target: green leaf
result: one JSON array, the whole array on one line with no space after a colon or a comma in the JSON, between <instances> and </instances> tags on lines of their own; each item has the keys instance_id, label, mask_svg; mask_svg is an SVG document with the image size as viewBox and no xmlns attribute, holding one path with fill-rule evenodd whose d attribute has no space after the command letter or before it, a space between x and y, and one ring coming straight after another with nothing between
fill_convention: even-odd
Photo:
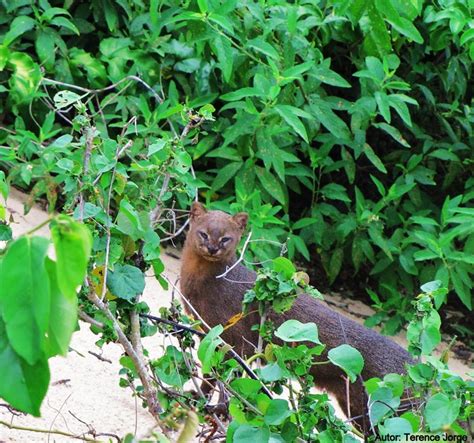
<instances>
[{"instance_id":1,"label":"green leaf","mask_svg":"<svg viewBox=\"0 0 474 443\"><path fill-rule=\"evenodd\" d=\"M366 53L370 55L383 56L391 51L391 39L384 21L382 17L375 7L374 2L369 2L367 8L368 25L365 29L365 36L363 46Z\"/></svg>"},{"instance_id":2,"label":"green leaf","mask_svg":"<svg viewBox=\"0 0 474 443\"><path fill-rule=\"evenodd\" d=\"M245 424L238 426L233 436L232 443L269 443L270 436L270 432L268 426L260 427L255 427Z\"/></svg>"},{"instance_id":3,"label":"green leaf","mask_svg":"<svg viewBox=\"0 0 474 443\"><path fill-rule=\"evenodd\" d=\"M231 43L226 39L218 35L214 42L215 50L223 76L224 80L228 83L232 77L233 69L233 53ZM240 101L240 98L236 99ZM248 89L253 89L252 87ZM233 100L228 99L229 101Z\"/></svg>"},{"instance_id":4,"label":"green leaf","mask_svg":"<svg viewBox=\"0 0 474 443\"><path fill-rule=\"evenodd\" d=\"M272 425L277 426L282 424L286 419L292 415L292 411L290 410L288 405L288 401L283 399L272 399L267 408L264 418L264 422L268 425Z\"/></svg>"},{"instance_id":5,"label":"green leaf","mask_svg":"<svg viewBox=\"0 0 474 443\"><path fill-rule=\"evenodd\" d=\"M48 332L47 355L52 356L60 354L64 356L68 354L69 345L72 335L76 328L77 322L77 297L64 294L60 290L57 277L58 273L57 264L49 258L46 258L46 269L48 273L50 284L50 292L51 296L50 303L50 315Z\"/></svg>"},{"instance_id":6,"label":"green leaf","mask_svg":"<svg viewBox=\"0 0 474 443\"><path fill-rule=\"evenodd\" d=\"M273 362L261 368L259 372L260 377L262 381L267 382L272 382L280 380L284 377L284 373L280 366L279 366L277 362Z\"/></svg>"},{"instance_id":7,"label":"green leaf","mask_svg":"<svg viewBox=\"0 0 474 443\"><path fill-rule=\"evenodd\" d=\"M14 71L14 75L10 76L9 84L13 95L16 101L21 103L31 101L33 95L36 91L39 85L41 78L41 73L39 67L28 54L18 52L10 53L8 63Z\"/></svg>"},{"instance_id":8,"label":"green leaf","mask_svg":"<svg viewBox=\"0 0 474 443\"><path fill-rule=\"evenodd\" d=\"M312 342L317 344L321 344L318 337L318 329L316 324L312 322L308 323L302 323L295 319L291 319L286 321L281 325L278 328L275 332L275 336L286 342L296 342L307 341Z\"/></svg>"},{"instance_id":9,"label":"green leaf","mask_svg":"<svg viewBox=\"0 0 474 443\"><path fill-rule=\"evenodd\" d=\"M387 414L393 412L391 411L397 410L400 404L400 398L394 396L392 390L389 388L384 387L377 389L374 393L369 396L369 412L370 422L374 425L378 424L381 419Z\"/></svg>"},{"instance_id":10,"label":"green leaf","mask_svg":"<svg viewBox=\"0 0 474 443\"><path fill-rule=\"evenodd\" d=\"M331 257L329 267L329 271L328 275L330 283L331 284L333 283L339 274L340 270L341 270L344 257L344 253L342 248L336 248L332 254Z\"/></svg>"},{"instance_id":11,"label":"green leaf","mask_svg":"<svg viewBox=\"0 0 474 443\"><path fill-rule=\"evenodd\" d=\"M413 257L416 261L420 261L433 260L441 257L438 254L433 252L429 250L418 250L420 251L416 251L413 255Z\"/></svg>"},{"instance_id":12,"label":"green leaf","mask_svg":"<svg viewBox=\"0 0 474 443\"><path fill-rule=\"evenodd\" d=\"M2 223L0 221L0 241L7 241L12 239L12 230L10 226Z\"/></svg>"},{"instance_id":13,"label":"green leaf","mask_svg":"<svg viewBox=\"0 0 474 443\"><path fill-rule=\"evenodd\" d=\"M55 7L48 7L44 12L41 17L41 19L46 21L48 22L53 18L58 15L70 15L68 11L66 9Z\"/></svg>"},{"instance_id":14,"label":"green leaf","mask_svg":"<svg viewBox=\"0 0 474 443\"><path fill-rule=\"evenodd\" d=\"M207 0L199 0L197 1L199 9L201 13L205 13L209 11L208 3Z\"/></svg>"},{"instance_id":15,"label":"green leaf","mask_svg":"<svg viewBox=\"0 0 474 443\"><path fill-rule=\"evenodd\" d=\"M57 261L57 270L58 286L64 295L70 297L75 297L77 287L82 284L85 276L92 246L92 237L88 228L83 224L73 221L70 217L63 215L59 215L51 224L51 234L55 249Z\"/></svg>"},{"instance_id":16,"label":"green leaf","mask_svg":"<svg viewBox=\"0 0 474 443\"><path fill-rule=\"evenodd\" d=\"M318 220L315 218L301 218L293 224L292 229L296 230L297 229L301 229L314 224L318 223Z\"/></svg>"},{"instance_id":17,"label":"green leaf","mask_svg":"<svg viewBox=\"0 0 474 443\"><path fill-rule=\"evenodd\" d=\"M411 127L412 123L410 113L405 101L404 101L398 97L398 95L393 94L388 96L388 100L390 104L391 108L392 106L398 114L405 123L407 126Z\"/></svg>"},{"instance_id":18,"label":"green leaf","mask_svg":"<svg viewBox=\"0 0 474 443\"><path fill-rule=\"evenodd\" d=\"M339 184L335 183L329 183L320 189L321 194L327 199L344 201L345 202L351 202L351 200L347 194L345 187Z\"/></svg>"},{"instance_id":19,"label":"green leaf","mask_svg":"<svg viewBox=\"0 0 474 443\"><path fill-rule=\"evenodd\" d=\"M380 113L387 123L391 122L390 104L388 98L388 97L385 93L377 91L374 95L378 108Z\"/></svg>"},{"instance_id":20,"label":"green leaf","mask_svg":"<svg viewBox=\"0 0 474 443\"><path fill-rule=\"evenodd\" d=\"M421 351L423 355L430 355L432 352L441 341L441 334L439 330L441 324L441 320L438 312L433 310L427 315L423 318L422 323L422 327L420 337Z\"/></svg>"},{"instance_id":21,"label":"green leaf","mask_svg":"<svg viewBox=\"0 0 474 443\"><path fill-rule=\"evenodd\" d=\"M43 30L39 30L35 41L35 45L36 51L41 62L45 67L49 70L53 69L56 55L55 52L55 38L53 33L48 29Z\"/></svg>"},{"instance_id":22,"label":"green leaf","mask_svg":"<svg viewBox=\"0 0 474 443\"><path fill-rule=\"evenodd\" d=\"M382 429L381 435L394 436L402 436L406 434L412 434L414 431L410 422L404 418L397 417L393 417L388 419L384 421L383 425L381 425L381 431Z\"/></svg>"},{"instance_id":23,"label":"green leaf","mask_svg":"<svg viewBox=\"0 0 474 443\"><path fill-rule=\"evenodd\" d=\"M255 167L256 174L264 189L280 203L283 205L286 205L286 197L282 186L276 177L264 168L260 167Z\"/></svg>"},{"instance_id":24,"label":"green leaf","mask_svg":"<svg viewBox=\"0 0 474 443\"><path fill-rule=\"evenodd\" d=\"M8 46L17 38L22 35L32 30L36 26L36 22L33 18L26 16L19 16L14 18L10 25L10 29L5 35L3 39L3 45Z\"/></svg>"},{"instance_id":25,"label":"green leaf","mask_svg":"<svg viewBox=\"0 0 474 443\"><path fill-rule=\"evenodd\" d=\"M61 17L56 17L52 19L50 23L59 27L65 28L71 31L77 35L81 35L77 27L68 19L64 17L60 16Z\"/></svg>"},{"instance_id":26,"label":"green leaf","mask_svg":"<svg viewBox=\"0 0 474 443\"><path fill-rule=\"evenodd\" d=\"M227 16L218 14L217 14L213 12L208 15L208 18L210 21L215 23L222 27L225 31L231 35L235 35L232 22Z\"/></svg>"},{"instance_id":27,"label":"green leaf","mask_svg":"<svg viewBox=\"0 0 474 443\"><path fill-rule=\"evenodd\" d=\"M124 265L115 265L114 271L109 271L107 275L107 287L114 296L132 302L137 295L142 293L145 287L145 280L143 272L139 269L137 267L126 264Z\"/></svg>"},{"instance_id":28,"label":"green leaf","mask_svg":"<svg viewBox=\"0 0 474 443\"><path fill-rule=\"evenodd\" d=\"M387 241L382 235L381 228L376 225L370 223L369 227L368 232L371 239L373 243L383 250L383 251L387 256L390 260L394 260L391 252L389 243Z\"/></svg>"},{"instance_id":29,"label":"green leaf","mask_svg":"<svg viewBox=\"0 0 474 443\"><path fill-rule=\"evenodd\" d=\"M329 63L325 63L320 65L315 67L315 68L311 70L310 75L311 76L319 80L320 82L331 85L336 87L349 88L351 87L351 84L345 80L342 76L337 73L329 68Z\"/></svg>"},{"instance_id":30,"label":"green leaf","mask_svg":"<svg viewBox=\"0 0 474 443\"><path fill-rule=\"evenodd\" d=\"M426 423L430 430L434 432L449 426L457 419L460 411L461 399L455 399L449 398L445 393L439 393L434 395L428 400L423 414L426 420Z\"/></svg>"},{"instance_id":31,"label":"green leaf","mask_svg":"<svg viewBox=\"0 0 474 443\"><path fill-rule=\"evenodd\" d=\"M96 58L92 57L91 54L81 49L73 48L69 50L70 63L75 67L81 67L86 71L88 80L94 85L101 86L105 84L107 77L107 73L104 64Z\"/></svg>"},{"instance_id":32,"label":"green leaf","mask_svg":"<svg viewBox=\"0 0 474 443\"><path fill-rule=\"evenodd\" d=\"M463 34L460 39L460 44L463 45L470 41L474 39L474 29L471 28L471 29L466 30Z\"/></svg>"},{"instance_id":33,"label":"green leaf","mask_svg":"<svg viewBox=\"0 0 474 443\"><path fill-rule=\"evenodd\" d=\"M57 93L56 93L52 100L54 100L56 109L60 109L68 107L76 102L82 100L80 99L84 97L76 93L71 91L61 91Z\"/></svg>"},{"instance_id":34,"label":"green leaf","mask_svg":"<svg viewBox=\"0 0 474 443\"><path fill-rule=\"evenodd\" d=\"M14 350L9 342L5 325L1 317L0 318L0 397L4 399L12 406L17 409L38 417L40 416L40 407L48 388L50 380L50 374L47 360L42 358L31 365L24 361Z\"/></svg>"},{"instance_id":35,"label":"green leaf","mask_svg":"<svg viewBox=\"0 0 474 443\"><path fill-rule=\"evenodd\" d=\"M424 284L420 287L420 290L425 293L429 293L433 292L437 290L441 287L442 283L440 280L434 280L436 281L431 281Z\"/></svg>"},{"instance_id":36,"label":"green leaf","mask_svg":"<svg viewBox=\"0 0 474 443\"><path fill-rule=\"evenodd\" d=\"M305 242L300 236L296 235L290 234L288 244L292 244L300 254L302 254L309 262L310 258L310 254Z\"/></svg>"},{"instance_id":37,"label":"green leaf","mask_svg":"<svg viewBox=\"0 0 474 443\"><path fill-rule=\"evenodd\" d=\"M284 257L278 257L272 260L273 269L277 272L283 274L286 279L291 279L293 275L294 275L296 271L295 267L291 261Z\"/></svg>"},{"instance_id":38,"label":"green leaf","mask_svg":"<svg viewBox=\"0 0 474 443\"><path fill-rule=\"evenodd\" d=\"M339 367L343 369L350 378L351 382L355 382L358 375L360 375L364 366L364 362L363 358L361 354L358 350L347 344L344 344L330 350L329 349L328 356L329 360L334 364Z\"/></svg>"},{"instance_id":39,"label":"green leaf","mask_svg":"<svg viewBox=\"0 0 474 443\"><path fill-rule=\"evenodd\" d=\"M297 114L299 110L293 106L287 105L276 105L275 109L278 113L285 121L288 124L292 127L295 132L299 135L308 143L308 138L307 134L306 129Z\"/></svg>"},{"instance_id":40,"label":"green leaf","mask_svg":"<svg viewBox=\"0 0 474 443\"><path fill-rule=\"evenodd\" d=\"M25 359L28 364L34 365L42 358L45 345L45 334L48 328L50 312L50 287L48 275L45 268L45 259L49 243L49 239L38 237L28 237L24 236L10 244L3 259L0 271L0 279L2 286L0 293L0 301L1 315L5 323L6 330L10 344L18 355Z\"/></svg>"},{"instance_id":41,"label":"green leaf","mask_svg":"<svg viewBox=\"0 0 474 443\"><path fill-rule=\"evenodd\" d=\"M184 357L182 352L174 346L170 345L167 347L164 355L153 363L153 367L160 381L172 386L182 387L189 379L188 374L183 370L184 362Z\"/></svg>"},{"instance_id":42,"label":"green leaf","mask_svg":"<svg viewBox=\"0 0 474 443\"><path fill-rule=\"evenodd\" d=\"M234 162L228 164L220 169L214 180L212 184L212 189L218 190L222 188L230 179L232 179L241 168L243 164L240 162Z\"/></svg>"},{"instance_id":43,"label":"green leaf","mask_svg":"<svg viewBox=\"0 0 474 443\"><path fill-rule=\"evenodd\" d=\"M367 143L365 143L363 149L363 151L366 156L369 160L380 172L387 173L385 166L381 160L374 151L371 146Z\"/></svg>"},{"instance_id":44,"label":"green leaf","mask_svg":"<svg viewBox=\"0 0 474 443\"><path fill-rule=\"evenodd\" d=\"M406 147L410 147L410 145L407 141L402 135L398 129L392 126L385 123L374 123L373 126L381 129L391 136L391 137L403 146Z\"/></svg>"},{"instance_id":45,"label":"green leaf","mask_svg":"<svg viewBox=\"0 0 474 443\"><path fill-rule=\"evenodd\" d=\"M91 203L87 202L86 202L83 209L82 216L82 220L84 220L95 217L97 215L103 210L99 207ZM74 218L78 221L81 217L81 210L80 206L77 206L74 212Z\"/></svg>"},{"instance_id":46,"label":"green leaf","mask_svg":"<svg viewBox=\"0 0 474 443\"><path fill-rule=\"evenodd\" d=\"M378 11L382 13L386 19L397 31L413 40L414 41L419 44L423 43L423 39L421 35L414 25L407 19L401 16L392 4L392 0L375 0L375 4Z\"/></svg>"},{"instance_id":47,"label":"green leaf","mask_svg":"<svg viewBox=\"0 0 474 443\"><path fill-rule=\"evenodd\" d=\"M334 136L344 140L351 140L351 134L347 126L344 121L337 116L326 102L322 99L314 98L310 105L311 110L313 114L322 125L331 132Z\"/></svg>"},{"instance_id":48,"label":"green leaf","mask_svg":"<svg viewBox=\"0 0 474 443\"><path fill-rule=\"evenodd\" d=\"M472 297L473 297L472 293L471 288L467 287L467 286L461 278L460 270L455 268L450 270L449 274L452 280L456 293L465 306L470 310L472 309Z\"/></svg>"},{"instance_id":49,"label":"green leaf","mask_svg":"<svg viewBox=\"0 0 474 443\"><path fill-rule=\"evenodd\" d=\"M295 79L300 78L301 74L302 74L308 71L313 65L314 67L314 63L313 61L309 61L307 62L293 66L283 71L282 76L286 79Z\"/></svg>"},{"instance_id":50,"label":"green leaf","mask_svg":"<svg viewBox=\"0 0 474 443\"><path fill-rule=\"evenodd\" d=\"M276 61L280 58L278 53L273 46L265 41L261 37L257 37L247 42L247 47L251 48L259 52Z\"/></svg>"},{"instance_id":51,"label":"green leaf","mask_svg":"<svg viewBox=\"0 0 474 443\"><path fill-rule=\"evenodd\" d=\"M142 224L139 213L135 209L127 200L123 199L120 203L120 207L118 215L116 220L117 228L123 233L128 235L135 241L142 237L145 233L145 229Z\"/></svg>"},{"instance_id":52,"label":"green leaf","mask_svg":"<svg viewBox=\"0 0 474 443\"><path fill-rule=\"evenodd\" d=\"M231 92L225 94L220 97L222 100L229 101L237 101L243 99L241 98L250 97L260 97L261 93L256 89L252 87L245 87L238 90Z\"/></svg>"},{"instance_id":53,"label":"green leaf","mask_svg":"<svg viewBox=\"0 0 474 443\"><path fill-rule=\"evenodd\" d=\"M222 357L222 353L216 350L217 348L222 342L220 335L224 330L223 325L217 325L211 329L207 335L202 339L197 352L199 360L201 361L203 374L207 374L211 372L212 368L221 361Z\"/></svg>"}]
</instances>

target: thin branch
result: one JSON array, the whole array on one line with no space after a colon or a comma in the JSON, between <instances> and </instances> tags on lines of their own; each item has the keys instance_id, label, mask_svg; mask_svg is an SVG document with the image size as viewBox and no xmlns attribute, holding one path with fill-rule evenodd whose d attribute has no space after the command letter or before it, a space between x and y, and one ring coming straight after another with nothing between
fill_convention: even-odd
<instances>
[{"instance_id":1,"label":"thin branch","mask_svg":"<svg viewBox=\"0 0 474 443\"><path fill-rule=\"evenodd\" d=\"M2 420L0 420L0 425L3 425L10 429L40 433L47 434L51 434L60 435L88 442L99 442L99 440L91 439L67 432L55 429L54 430L35 428L23 426L15 425Z\"/></svg>"},{"instance_id":2,"label":"thin branch","mask_svg":"<svg viewBox=\"0 0 474 443\"><path fill-rule=\"evenodd\" d=\"M103 277L102 287L101 294L101 300L103 301L107 292L107 278L109 261L110 251L111 233L110 226L110 222L111 221L107 220L106 229L106 233L107 237L106 242L105 259ZM116 169L120 155L134 143L130 140L121 148L117 147L116 152L115 158L116 162L113 168L112 173L111 179L108 192L106 213L107 217L110 217L110 207L112 195L112 191L116 173Z\"/></svg>"},{"instance_id":3,"label":"thin branch","mask_svg":"<svg viewBox=\"0 0 474 443\"><path fill-rule=\"evenodd\" d=\"M263 326L266 321L267 317L267 307L265 302L264 301L264 306L263 313L260 318L260 330L258 336L257 350L256 353L258 354L262 354L263 348L263 338L260 332L262 330ZM259 357L257 361L259 367L260 365L261 367L261 360Z\"/></svg>"},{"instance_id":4,"label":"thin branch","mask_svg":"<svg viewBox=\"0 0 474 443\"><path fill-rule=\"evenodd\" d=\"M233 348L224 341L220 347L226 347L226 349L239 364L243 369L249 376L251 378L255 380L260 381L262 388L266 395L272 398L272 394L264 384L263 384L255 373L237 353ZM164 323L175 327L177 331L182 330L190 332L202 338L207 334L182 324L173 321L150 315L146 314L140 314L140 316L147 318L155 322L160 323Z\"/></svg>"},{"instance_id":5,"label":"thin branch","mask_svg":"<svg viewBox=\"0 0 474 443\"><path fill-rule=\"evenodd\" d=\"M171 235L168 236L164 238L160 239L160 242L163 242L171 240L175 238L181 234L190 222L190 221L189 217L181 227L180 229L179 229Z\"/></svg>"},{"instance_id":6,"label":"thin branch","mask_svg":"<svg viewBox=\"0 0 474 443\"><path fill-rule=\"evenodd\" d=\"M231 271L240 263L243 261L245 252L247 248L250 241L252 235L252 231L250 231L245 242L241 252L241 254L238 260L229 268L226 267L226 271L225 272L221 274L216 276L215 278L218 279L226 277L229 273Z\"/></svg>"},{"instance_id":7,"label":"thin branch","mask_svg":"<svg viewBox=\"0 0 474 443\"><path fill-rule=\"evenodd\" d=\"M150 376L143 361L139 356L131 343L123 331L118 321L105 303L90 289L88 296L89 300L109 318L118 337L120 343L128 355L132 360L142 383L144 390L144 395L147 401L149 410L164 432L166 428L161 422L157 415L163 410L157 399L157 395L156 390L153 386ZM90 287L89 283L86 284Z\"/></svg>"},{"instance_id":8,"label":"thin branch","mask_svg":"<svg viewBox=\"0 0 474 443\"><path fill-rule=\"evenodd\" d=\"M87 176L93 147L93 140L95 129L95 127L88 127L86 130L86 139L85 143L86 147L84 153L83 166L83 170L82 177ZM80 192L79 203L79 212L80 216L79 220L82 221L84 217L84 207L85 205L83 189L83 182L81 178L79 181Z\"/></svg>"},{"instance_id":9,"label":"thin branch","mask_svg":"<svg viewBox=\"0 0 474 443\"><path fill-rule=\"evenodd\" d=\"M191 379L194 386L196 390L199 394L201 397L207 401L207 399L201 388L195 379L195 377L191 376ZM218 418L217 414L213 413L212 415L219 428L225 433L226 429L222 422ZM187 352L183 352L183 359L188 370L192 375L192 369L191 364L186 353ZM182 344L180 339L180 344L182 349Z\"/></svg>"},{"instance_id":10,"label":"thin branch","mask_svg":"<svg viewBox=\"0 0 474 443\"><path fill-rule=\"evenodd\" d=\"M106 358L99 354L92 351L89 351L87 352L101 361L106 362L112 364L112 361Z\"/></svg>"},{"instance_id":11,"label":"thin branch","mask_svg":"<svg viewBox=\"0 0 474 443\"><path fill-rule=\"evenodd\" d=\"M84 321L100 329L103 329L105 325L103 323L96 320L81 310L79 310L78 313L79 318Z\"/></svg>"}]
</instances>

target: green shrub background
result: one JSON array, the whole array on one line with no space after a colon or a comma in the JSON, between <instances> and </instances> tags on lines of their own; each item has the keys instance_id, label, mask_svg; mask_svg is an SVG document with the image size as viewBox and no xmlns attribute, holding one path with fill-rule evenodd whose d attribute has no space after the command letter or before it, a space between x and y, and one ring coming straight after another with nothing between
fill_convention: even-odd
<instances>
[{"instance_id":1,"label":"green shrub background","mask_svg":"<svg viewBox=\"0 0 474 443\"><path fill-rule=\"evenodd\" d=\"M164 201L177 200L177 207L187 208L197 186L201 199L216 208L250 212L254 238L271 241L251 244L259 260L275 256L279 250L272 242L285 242L290 257L315 258L331 285L344 269L346 277L369 282L371 298L380 311L371 320L372 325L388 319L384 330L392 333L404 322L420 283L437 279L452 290L448 293L471 310L474 256L473 97L472 62L474 58L474 1L466 0L250 1L156 1L127 0L58 1L2 0L0 9L0 164L13 184L30 190L32 200L45 195L51 209L72 207L81 174L85 142L74 143L71 134L82 122L70 119L66 98L62 112L55 114L50 108L55 92L70 89L61 82L85 88L79 95L90 89L102 89L85 105L96 114L96 130L103 138L135 137L128 171L116 170L129 213L150 208L150 196L158 194L165 179L163 168L173 172L171 190L160 197ZM173 128L179 131L196 115L205 116L199 135L173 142ZM92 162L91 171L101 174L107 171L107 144ZM130 75L140 78L154 89L154 94ZM445 302L444 295L436 301L438 306Z\"/></svg>"}]
</instances>

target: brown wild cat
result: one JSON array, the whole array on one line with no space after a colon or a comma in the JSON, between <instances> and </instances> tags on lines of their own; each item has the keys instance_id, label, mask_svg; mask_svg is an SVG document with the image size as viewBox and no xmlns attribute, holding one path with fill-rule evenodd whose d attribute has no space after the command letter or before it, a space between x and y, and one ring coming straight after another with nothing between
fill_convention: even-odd
<instances>
[{"instance_id":1,"label":"brown wild cat","mask_svg":"<svg viewBox=\"0 0 474 443\"><path fill-rule=\"evenodd\" d=\"M227 274L226 278L216 278L236 261L236 249L246 226L248 217L246 213L239 213L233 216L220 211L208 211L198 202L192 204L190 216L191 221L183 251L180 284L183 293L203 319L212 327L218 324L225 325L230 318L242 311L242 301L244 293L253 286L256 276L254 272L239 264ZM342 344L348 344L358 349L363 356L365 362L362 376L364 380L374 377L382 377L388 373L405 373L405 364L411 361L409 353L387 338L347 318L306 294L302 294L297 299L291 309L283 314L270 313L269 317L278 325L291 318L304 323L313 322L318 325L320 341L326 345L326 350L318 359L327 361L327 351ZM350 392L346 394L346 383L343 371L330 364L314 366L311 372L314 377L316 386L323 388L335 395L343 411L353 417L361 416L365 413L366 395L360 380L350 385ZM251 330L252 326L259 323L258 313L253 313L242 319L223 333L222 338L234 347L236 351L242 355L252 355L254 350L251 344L256 345L258 340L257 332ZM346 398L350 399L350 410ZM362 425L362 420L358 419L358 424Z\"/></svg>"}]
</instances>

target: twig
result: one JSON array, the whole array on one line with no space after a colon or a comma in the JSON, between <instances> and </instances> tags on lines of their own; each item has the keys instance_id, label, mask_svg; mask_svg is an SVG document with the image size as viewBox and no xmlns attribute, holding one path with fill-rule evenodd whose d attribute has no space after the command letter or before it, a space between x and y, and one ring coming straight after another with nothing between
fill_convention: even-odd
<instances>
[{"instance_id":1,"label":"twig","mask_svg":"<svg viewBox=\"0 0 474 443\"><path fill-rule=\"evenodd\" d=\"M92 351L88 351L88 353L92 355L101 361L106 362L112 364L112 361L104 357L99 354Z\"/></svg>"},{"instance_id":2,"label":"twig","mask_svg":"<svg viewBox=\"0 0 474 443\"><path fill-rule=\"evenodd\" d=\"M231 271L240 263L243 261L245 252L248 245L250 241L252 235L252 231L250 231L245 242L241 252L239 259L230 267L228 269L226 265L226 270L225 272L221 274L216 276L215 278L218 279L226 277L229 273Z\"/></svg>"},{"instance_id":3,"label":"twig","mask_svg":"<svg viewBox=\"0 0 474 443\"><path fill-rule=\"evenodd\" d=\"M97 296L93 291L89 291L88 296L89 300L111 320L114 329L117 334L120 343L133 362L144 388L144 395L147 401L149 410L156 420L164 432L166 428L161 422L157 415L163 410L157 399L156 389L152 385L150 376L144 363L137 354L133 346L121 328L117 320L106 304L100 299Z\"/></svg>"},{"instance_id":4,"label":"twig","mask_svg":"<svg viewBox=\"0 0 474 443\"><path fill-rule=\"evenodd\" d=\"M56 410L56 414L50 425L49 430L51 431L52 428L58 417L61 413L62 408L63 408L71 396L72 394L73 393L69 394L63 402L58 410ZM50 434L48 434L48 443L50 440ZM66 425L67 427L67 422Z\"/></svg>"},{"instance_id":5,"label":"twig","mask_svg":"<svg viewBox=\"0 0 474 443\"><path fill-rule=\"evenodd\" d=\"M88 433L89 433L95 437L104 436L112 437L114 438L120 443L121 441L120 437L118 435L111 433L97 433L97 431L88 423L81 419L77 416L71 411L69 409L69 414L75 418L78 421L88 427L89 431Z\"/></svg>"},{"instance_id":6,"label":"twig","mask_svg":"<svg viewBox=\"0 0 474 443\"><path fill-rule=\"evenodd\" d=\"M53 216L51 217L50 217L24 234L26 236L30 235L37 231L48 224L52 221L53 221L55 217Z\"/></svg>"},{"instance_id":7,"label":"twig","mask_svg":"<svg viewBox=\"0 0 474 443\"><path fill-rule=\"evenodd\" d=\"M104 267L102 287L101 294L101 301L103 301L105 297L107 290L107 278L109 261L110 251L111 234L110 225L110 220L107 220L106 227L106 233L107 237L106 242L105 258ZM113 168L112 173L111 180L108 192L106 213L107 217L110 217L110 208L113 185L114 183L118 159L123 152L134 143L130 140L120 149L117 146L116 153L116 162Z\"/></svg>"},{"instance_id":8,"label":"twig","mask_svg":"<svg viewBox=\"0 0 474 443\"><path fill-rule=\"evenodd\" d=\"M79 310L78 313L79 318L84 321L98 328L103 329L105 325L101 322L98 321L91 317L87 314L81 310Z\"/></svg>"},{"instance_id":9,"label":"twig","mask_svg":"<svg viewBox=\"0 0 474 443\"><path fill-rule=\"evenodd\" d=\"M0 406L6 408L11 414L15 416L18 416L27 415L15 409L10 405L9 404L5 404L1 403Z\"/></svg>"},{"instance_id":10,"label":"twig","mask_svg":"<svg viewBox=\"0 0 474 443\"><path fill-rule=\"evenodd\" d=\"M257 350L256 353L258 354L262 354L263 346L263 338L260 331L262 330L263 326L266 321L267 317L267 307L265 302L264 301L263 312L263 313L260 318L260 328L258 336ZM260 368L261 365L261 360L262 359L258 358L257 363Z\"/></svg>"},{"instance_id":11,"label":"twig","mask_svg":"<svg viewBox=\"0 0 474 443\"><path fill-rule=\"evenodd\" d=\"M89 168L89 165L93 147L93 140L95 129L95 127L90 127L86 129L86 148L84 153L83 168L83 172L82 176L87 176ZM80 192L79 203L79 212L80 216L79 220L82 221L84 217L84 206L85 204L83 192L83 183L81 178L79 181Z\"/></svg>"},{"instance_id":12,"label":"twig","mask_svg":"<svg viewBox=\"0 0 474 443\"><path fill-rule=\"evenodd\" d=\"M171 235L168 236L159 240L162 242L168 241L173 239L182 233L187 226L190 222L190 219L188 218L183 225L182 225L180 229L179 229Z\"/></svg>"},{"instance_id":13,"label":"twig","mask_svg":"<svg viewBox=\"0 0 474 443\"><path fill-rule=\"evenodd\" d=\"M344 377L345 379L346 398L347 409L346 414L347 412L347 417L351 417L350 398L350 382L349 377Z\"/></svg>"},{"instance_id":14,"label":"twig","mask_svg":"<svg viewBox=\"0 0 474 443\"><path fill-rule=\"evenodd\" d=\"M197 382L196 381L194 376L191 376L191 379L194 386L196 390L199 394L201 397L207 401L207 399L201 388ZM222 422L219 419L215 413L212 413L213 417L216 423L221 430L221 431L226 432L226 429ZM183 352L183 359L188 370L192 375L192 369L191 364L186 353L187 352ZM182 348L182 344L180 339L181 348Z\"/></svg>"},{"instance_id":15,"label":"twig","mask_svg":"<svg viewBox=\"0 0 474 443\"><path fill-rule=\"evenodd\" d=\"M14 429L24 431L34 432L46 434L53 434L60 435L88 442L100 442L97 440L91 439L63 431L55 429L54 430L35 428L23 426L14 425L10 423L0 420L0 425L3 425L10 429Z\"/></svg>"},{"instance_id":16,"label":"twig","mask_svg":"<svg viewBox=\"0 0 474 443\"><path fill-rule=\"evenodd\" d=\"M262 389L266 395L272 398L272 394L264 384L260 380L255 373L235 351L224 341L221 346L228 348L227 352L229 352L232 356L249 376L249 377L253 379L261 382ZM178 331L181 329L192 333L201 337L206 336L206 333L197 330L182 324L169 320L147 314L140 314L140 316L147 318L155 322L168 324L175 327Z\"/></svg>"},{"instance_id":17,"label":"twig","mask_svg":"<svg viewBox=\"0 0 474 443\"><path fill-rule=\"evenodd\" d=\"M130 313L131 328L130 339L133 347L136 353L139 360L141 361L145 361L141 339L140 328L140 319L138 314L136 310L132 310ZM138 306L140 296L139 294L136 298L136 303Z\"/></svg>"}]
</instances>

